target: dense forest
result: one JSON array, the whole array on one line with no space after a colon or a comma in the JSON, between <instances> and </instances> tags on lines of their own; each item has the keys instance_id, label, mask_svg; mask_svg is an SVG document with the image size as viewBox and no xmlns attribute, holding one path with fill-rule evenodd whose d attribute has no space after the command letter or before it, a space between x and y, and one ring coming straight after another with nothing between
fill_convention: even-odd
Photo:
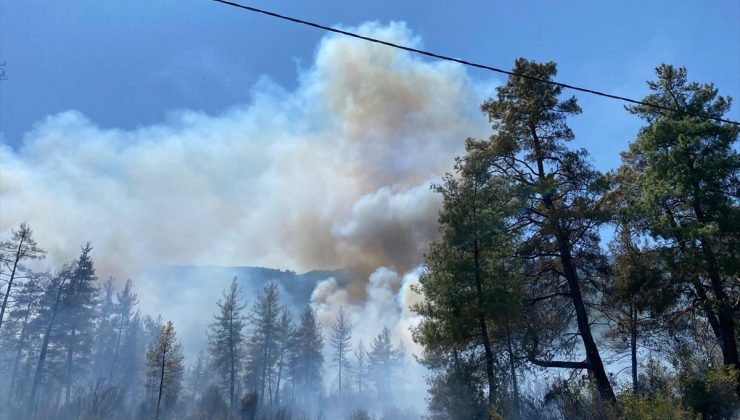
<instances>
[{"instance_id":1,"label":"dense forest","mask_svg":"<svg viewBox=\"0 0 740 420\"><path fill-rule=\"evenodd\" d=\"M0 315L0 419L558 419L736 419L740 408L740 322L740 161L736 147L740 126L715 121L729 111L732 102L712 85L689 82L686 69L661 64L643 102L626 110L645 121L614 172L602 173L590 166L588 152L568 147L574 136L567 121L582 112L575 97L564 97L559 86L547 83L556 76L556 65L518 59L511 76L481 108L493 127L490 138L466 140L466 154L456 159L454 170L433 187L442 197L438 239L429 245L416 291L424 298L411 309L422 319L413 329L414 341L424 349L417 359L427 370L427 412L418 413L389 404L403 376L403 349L387 328L380 328L371 343L355 339L350 320L341 309L326 333L310 304L298 310L284 302L277 285L269 283L255 296L246 296L236 278L214 306L205 347L186 360L177 330L187 328L139 310L135 282L98 279L91 244L83 244L78 257L63 266L42 268L46 245L36 243L30 224L22 224L0 243L2 292Z\"/></svg>"}]
</instances>

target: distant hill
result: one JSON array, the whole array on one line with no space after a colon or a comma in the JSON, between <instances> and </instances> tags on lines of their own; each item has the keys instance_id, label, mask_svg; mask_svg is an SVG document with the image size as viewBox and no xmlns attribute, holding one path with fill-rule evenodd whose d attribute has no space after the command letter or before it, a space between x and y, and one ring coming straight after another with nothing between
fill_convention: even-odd
<instances>
[{"instance_id":1,"label":"distant hill","mask_svg":"<svg viewBox=\"0 0 740 420\"><path fill-rule=\"evenodd\" d=\"M161 315L164 320L172 320L176 326L187 356L193 358L198 350L206 348L206 330L217 310L217 301L221 298L223 290L229 287L231 280L236 276L243 291L243 298L248 310L254 302L257 295L267 283L272 282L278 285L282 302L297 316L310 301L311 293L319 282L333 277L340 286L348 283L353 279L348 270L317 270L299 274L291 271L259 267L176 266L168 266L151 270L135 281L140 302L140 308L146 313L154 316Z\"/></svg>"},{"instance_id":2,"label":"distant hill","mask_svg":"<svg viewBox=\"0 0 740 420\"><path fill-rule=\"evenodd\" d=\"M218 288L218 293L235 277L244 290L247 301L252 301L252 295L260 291L267 283L274 282L280 287L282 296L285 302L291 304L295 307L302 307L308 303L312 292L318 283L328 278L334 278L340 286L346 284L352 280L352 276L348 270L314 270L301 274L288 270L284 270L261 267L250 267L246 266L236 267L202 266L168 266L150 271L146 276L155 280L157 284L156 288L158 293L174 293L176 296L183 286L200 288L212 284Z\"/></svg>"}]
</instances>

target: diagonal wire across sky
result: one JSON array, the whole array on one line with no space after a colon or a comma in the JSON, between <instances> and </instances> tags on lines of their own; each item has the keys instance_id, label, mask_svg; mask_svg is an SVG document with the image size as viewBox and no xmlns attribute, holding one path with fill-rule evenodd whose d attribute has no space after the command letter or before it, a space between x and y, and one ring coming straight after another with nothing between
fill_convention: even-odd
<instances>
[{"instance_id":1,"label":"diagonal wire across sky","mask_svg":"<svg viewBox=\"0 0 740 420\"><path fill-rule=\"evenodd\" d=\"M365 36L355 33L300 19L226 0L212 0L219 3L295 23L300 24L370 42L442 60L458 63L467 66L527 79L558 86L562 88L573 90L633 104L650 107L664 111L680 112L680 110L670 107L629 98L596 90L540 78L525 74L513 72L507 70L435 53ZM715 121L733 125L740 126L740 122L719 117L684 112L685 114L702 119Z\"/></svg>"}]
</instances>

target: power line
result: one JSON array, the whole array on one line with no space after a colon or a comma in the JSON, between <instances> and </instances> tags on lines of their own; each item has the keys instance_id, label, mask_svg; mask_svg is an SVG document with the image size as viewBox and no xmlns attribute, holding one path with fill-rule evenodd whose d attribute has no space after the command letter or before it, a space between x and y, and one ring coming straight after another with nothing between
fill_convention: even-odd
<instances>
[{"instance_id":1,"label":"power line","mask_svg":"<svg viewBox=\"0 0 740 420\"><path fill-rule=\"evenodd\" d=\"M681 112L674 108L649 103L625 97L563 83L547 80L532 76L472 62L431 52L389 42L330 27L312 22L299 19L226 0L213 0L213 1L238 8L266 15L280 19L363 40L431 57L442 60L454 62L468 66L531 80L604 97L634 104L646 106L665 111ZM704 119L708 119L733 125L740 126L740 122L717 117L699 115L694 113L687 113L688 115Z\"/></svg>"}]
</instances>

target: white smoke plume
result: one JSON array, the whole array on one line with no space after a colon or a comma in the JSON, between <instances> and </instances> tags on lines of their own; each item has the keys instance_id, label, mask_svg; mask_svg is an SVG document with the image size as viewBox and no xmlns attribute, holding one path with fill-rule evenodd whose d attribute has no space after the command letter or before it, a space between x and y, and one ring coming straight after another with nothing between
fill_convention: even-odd
<instances>
[{"instance_id":1,"label":"white smoke plume","mask_svg":"<svg viewBox=\"0 0 740 420\"><path fill-rule=\"evenodd\" d=\"M407 304L417 298L409 289L427 245L437 234L436 220L441 198L428 187L453 165L453 158L464 151L464 138L485 136L490 127L478 108L481 100L491 95L493 85L475 82L459 64L426 61L402 51L329 34L319 43L312 66L299 72L298 88L289 92L265 78L254 87L249 102L216 116L188 110L175 111L161 124L129 130L101 127L77 111L68 111L40 120L16 149L0 144L0 234L5 239L22 220L30 223L38 242L50 252L44 264L52 268L77 256L82 243L92 241L99 277L136 278L153 267L165 265L249 265L303 270L357 266L370 267L368 282L341 288L328 279L317 287L312 298L325 326L331 323L339 305L346 305L353 317L354 335L368 343L386 325L410 355L418 352L407 328L415 322ZM366 23L354 29L363 35L419 47L420 42L403 23ZM216 303L198 301L200 294L191 293L192 302L168 303L166 297L142 298L142 303L157 302L157 307L143 309L177 321L183 308L204 307L203 317L210 317ZM220 279L212 294L217 295L229 279Z\"/></svg>"},{"instance_id":2,"label":"white smoke plume","mask_svg":"<svg viewBox=\"0 0 740 420\"><path fill-rule=\"evenodd\" d=\"M300 85L291 93L265 79L254 88L251 102L214 117L193 111L174 111L166 122L129 131L98 126L79 112L69 111L47 117L26 134L18 150L3 146L0 152L1 233L5 236L24 219L32 225L39 242L48 247L54 264L74 257L83 242L92 240L101 273L133 275L149 266L167 264L262 265L302 270L339 267L360 263L372 266L387 265L404 271L414 266L429 239L435 234L436 210L440 199L427 188L430 182L451 167L453 157L463 152L463 139L485 133L487 125L477 106L488 92L480 92L460 66L447 63L429 63L398 50L329 35L319 44L312 67L299 74ZM370 22L356 29L363 34L412 45L419 42L401 22L386 26Z\"/></svg>"}]
</instances>

